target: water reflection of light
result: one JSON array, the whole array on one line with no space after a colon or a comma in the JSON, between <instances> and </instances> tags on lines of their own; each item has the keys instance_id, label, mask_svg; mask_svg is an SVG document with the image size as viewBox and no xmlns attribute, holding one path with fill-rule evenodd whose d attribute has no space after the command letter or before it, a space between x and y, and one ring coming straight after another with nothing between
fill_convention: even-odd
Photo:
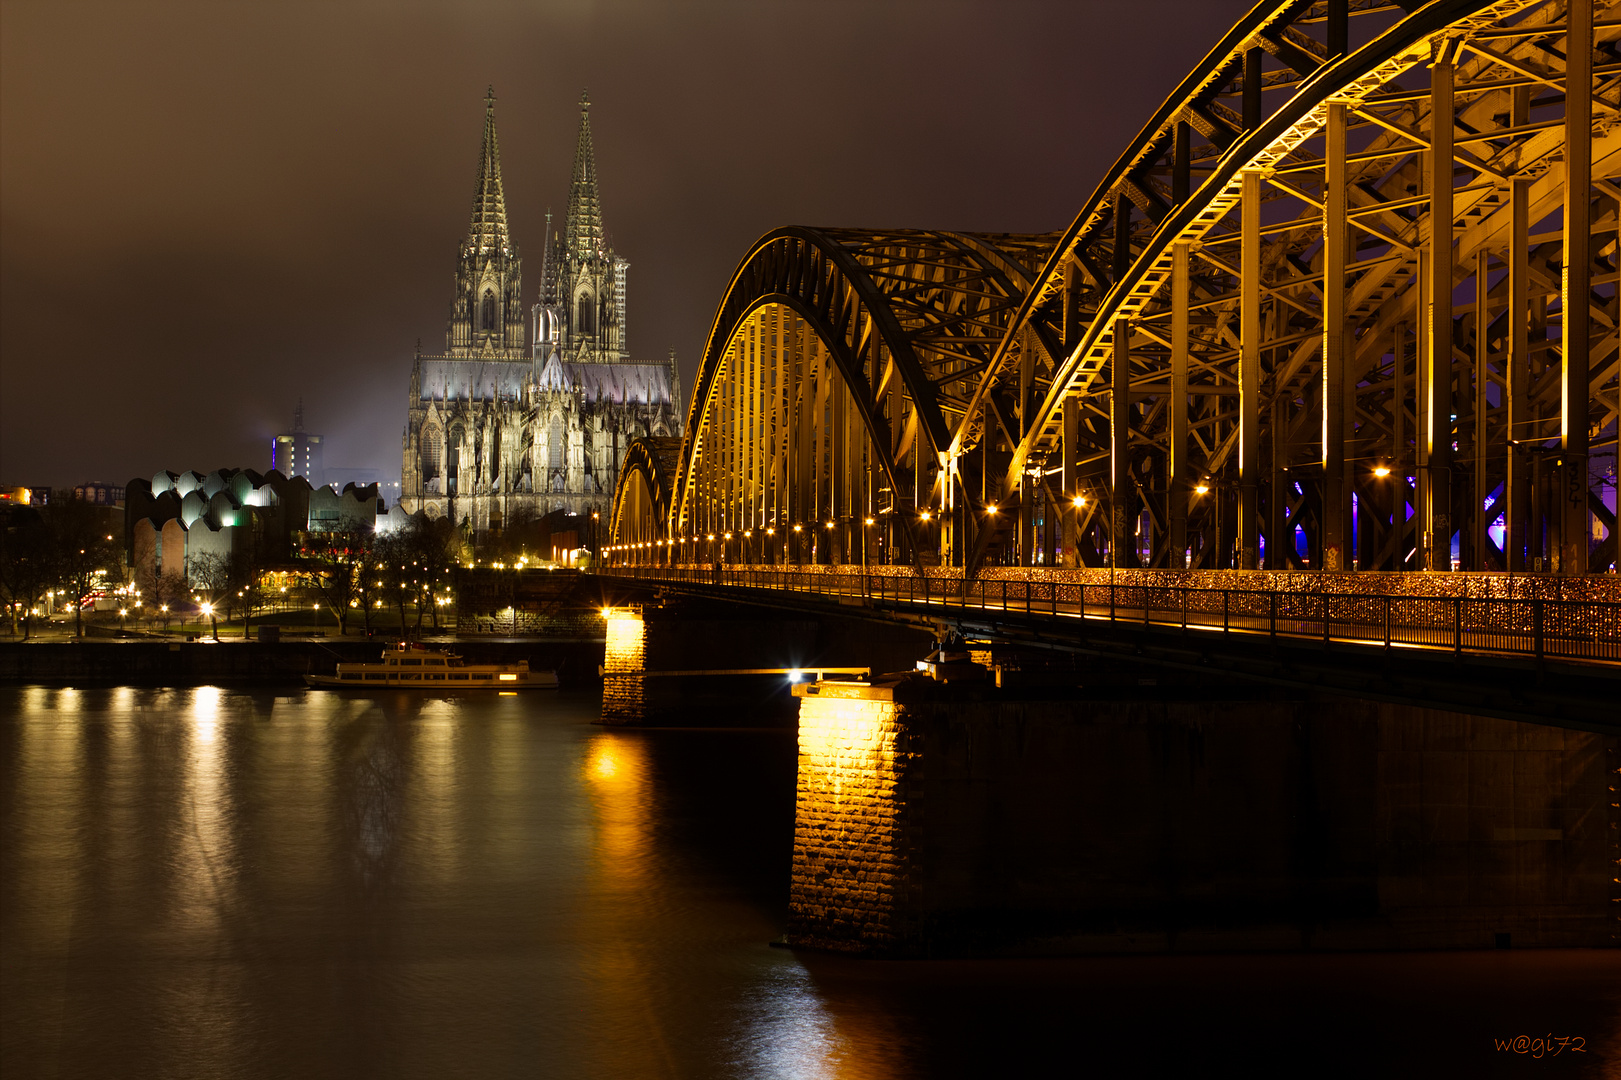
<instances>
[{"instance_id":1,"label":"water reflection of light","mask_svg":"<svg viewBox=\"0 0 1621 1080\"><path fill-rule=\"evenodd\" d=\"M63 701L77 701L77 691L39 690L39 698L30 693L30 720L17 725L18 752L12 777L15 787L8 794L6 840L15 845L6 852L15 897L6 914L16 921L6 929L20 940L47 943L50 949L65 949L70 939L74 913L81 899L88 859L84 857L87 811L94 803L85 756L82 716ZM47 703L37 711L32 707L36 701Z\"/></svg>"},{"instance_id":2,"label":"water reflection of light","mask_svg":"<svg viewBox=\"0 0 1621 1080\"><path fill-rule=\"evenodd\" d=\"M218 687L204 686L195 688L192 694L191 711L196 739L202 744L212 744L216 739L222 692Z\"/></svg>"},{"instance_id":3,"label":"water reflection of light","mask_svg":"<svg viewBox=\"0 0 1621 1080\"><path fill-rule=\"evenodd\" d=\"M646 860L651 855L649 771L646 746L641 738L625 733L603 732L593 737L587 745L584 770L596 816L595 847L599 866L609 874L609 880L617 887L636 888Z\"/></svg>"},{"instance_id":4,"label":"water reflection of light","mask_svg":"<svg viewBox=\"0 0 1621 1080\"><path fill-rule=\"evenodd\" d=\"M620 766L611 743L605 742L593 748L593 753L589 763L589 773L598 780L611 780L619 773Z\"/></svg>"},{"instance_id":5,"label":"water reflection of light","mask_svg":"<svg viewBox=\"0 0 1621 1080\"><path fill-rule=\"evenodd\" d=\"M170 836L175 874L171 886L174 896L169 908L176 929L199 948L220 941L240 904L238 889L241 874L236 799L229 759L231 740L224 692L216 686L192 689L183 714L190 719L189 740L182 766L182 796L176 800ZM168 1022L185 1025L199 1044L199 1052L215 1060L226 1060L241 1036L233 1027L240 1011L220 1008L222 1001L236 997L241 990L228 965L207 965L192 978L178 979L166 1001L174 1011ZM194 1023L198 1016L215 1016L220 1022L202 1025Z\"/></svg>"},{"instance_id":6,"label":"water reflection of light","mask_svg":"<svg viewBox=\"0 0 1621 1080\"><path fill-rule=\"evenodd\" d=\"M867 1078L893 1075L890 1071L851 1053L850 1041L843 1037L807 971L796 959L788 958L773 967L760 984L753 986L745 997L745 1014L731 1051L739 1072L749 1075L812 1080L816 1078Z\"/></svg>"},{"instance_id":7,"label":"water reflection of light","mask_svg":"<svg viewBox=\"0 0 1621 1080\"><path fill-rule=\"evenodd\" d=\"M442 699L423 703L416 723L409 728L410 796L403 802L411 816L411 833L418 838L423 868L437 882L453 882L461 873L463 853L456 812L460 803L459 780L459 725L467 722L455 700Z\"/></svg>"}]
</instances>

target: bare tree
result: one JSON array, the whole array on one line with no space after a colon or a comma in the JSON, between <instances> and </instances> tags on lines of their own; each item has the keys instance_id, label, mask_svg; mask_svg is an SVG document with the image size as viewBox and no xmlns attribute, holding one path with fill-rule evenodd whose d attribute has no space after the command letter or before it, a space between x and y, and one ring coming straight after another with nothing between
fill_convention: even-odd
<instances>
[{"instance_id":1,"label":"bare tree","mask_svg":"<svg viewBox=\"0 0 1621 1080\"><path fill-rule=\"evenodd\" d=\"M222 554L207 551L191 558L191 576L198 588L209 596L209 612L214 640L218 640L218 617L222 610L228 623L235 611L245 612L243 635L248 635L248 620L257 602L259 570L248 548Z\"/></svg>"},{"instance_id":2,"label":"bare tree","mask_svg":"<svg viewBox=\"0 0 1621 1080\"><path fill-rule=\"evenodd\" d=\"M0 595L5 601L12 635L16 636L19 617L22 623L24 641L30 636L33 614L41 598L54 580L52 551L49 534L37 512L24 508L14 513L10 521L0 528Z\"/></svg>"},{"instance_id":3,"label":"bare tree","mask_svg":"<svg viewBox=\"0 0 1621 1080\"><path fill-rule=\"evenodd\" d=\"M311 569L309 581L337 617L341 637L346 634L351 605L359 596L360 580L364 573L370 545L369 536L356 532L310 533L304 544Z\"/></svg>"},{"instance_id":4,"label":"bare tree","mask_svg":"<svg viewBox=\"0 0 1621 1080\"><path fill-rule=\"evenodd\" d=\"M112 533L104 532L105 518L96 507L77 497L66 502L45 506L41 511L41 519L46 530L52 578L73 603L76 636L83 636L83 604L108 580L123 580L125 571L122 547L116 542Z\"/></svg>"}]
</instances>

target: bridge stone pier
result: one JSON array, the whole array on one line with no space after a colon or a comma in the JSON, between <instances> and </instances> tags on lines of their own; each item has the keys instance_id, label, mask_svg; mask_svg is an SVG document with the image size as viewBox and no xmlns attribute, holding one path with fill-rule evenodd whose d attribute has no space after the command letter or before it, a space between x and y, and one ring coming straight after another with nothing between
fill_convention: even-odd
<instances>
[{"instance_id":1,"label":"bridge stone pier","mask_svg":"<svg viewBox=\"0 0 1621 1080\"><path fill-rule=\"evenodd\" d=\"M1111 668L1079 673L1064 691L942 685L916 673L881 677L868 684L828 681L800 686L798 789L788 943L874 956L1613 945L1616 940L1616 737L1416 707L1162 683L1138 685L1138 673Z\"/></svg>"}]
</instances>

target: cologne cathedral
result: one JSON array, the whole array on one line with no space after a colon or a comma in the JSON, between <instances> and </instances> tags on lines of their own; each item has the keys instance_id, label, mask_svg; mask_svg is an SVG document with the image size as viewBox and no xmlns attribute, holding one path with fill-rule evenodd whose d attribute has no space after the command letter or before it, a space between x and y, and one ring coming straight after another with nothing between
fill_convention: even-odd
<instances>
[{"instance_id":1,"label":"cologne cathedral","mask_svg":"<svg viewBox=\"0 0 1621 1080\"><path fill-rule=\"evenodd\" d=\"M632 363L627 345L627 262L613 251L603 226L587 101L584 94L566 218L561 232L553 232L548 212L538 295L526 327L520 257L510 233L504 200L492 92L487 99L482 147L469 231L460 248L444 354L415 357L410 383L400 501L406 512L449 518L476 535L558 511L607 516L620 466L630 442L642 436L680 436L682 423L678 374L673 351L666 363Z\"/></svg>"}]
</instances>

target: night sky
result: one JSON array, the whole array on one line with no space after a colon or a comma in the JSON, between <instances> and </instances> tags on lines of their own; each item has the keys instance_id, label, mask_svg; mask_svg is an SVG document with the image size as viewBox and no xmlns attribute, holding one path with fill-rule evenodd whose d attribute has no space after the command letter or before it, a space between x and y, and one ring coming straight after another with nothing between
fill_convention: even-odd
<instances>
[{"instance_id":1,"label":"night sky","mask_svg":"<svg viewBox=\"0 0 1621 1080\"><path fill-rule=\"evenodd\" d=\"M150 475L160 469L269 468L269 443L303 397L307 430L325 434L327 467L377 468L397 480L412 350L442 348L456 256L473 195L486 84L494 84L508 215L523 256L526 307L538 291L545 211L564 212L582 88L589 88L604 218L617 252L630 261L628 331L633 358L656 361L676 347L688 387L715 308L738 261L760 233L787 224L1042 232L1066 227L1104 171L1158 105L1248 6L1239 0L1005 2L461 3L161 3L6 0L0 21L0 485L58 485Z\"/></svg>"}]
</instances>

